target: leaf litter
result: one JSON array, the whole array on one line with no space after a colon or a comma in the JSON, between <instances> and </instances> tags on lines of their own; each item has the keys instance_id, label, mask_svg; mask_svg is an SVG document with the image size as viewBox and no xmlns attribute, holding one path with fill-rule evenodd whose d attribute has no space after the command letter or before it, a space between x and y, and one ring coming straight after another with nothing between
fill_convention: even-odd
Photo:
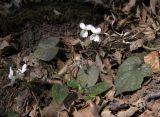
<instances>
[{"instance_id":1,"label":"leaf litter","mask_svg":"<svg viewBox=\"0 0 160 117\"><path fill-rule=\"evenodd\" d=\"M35 26L30 22L25 26L25 30L20 33L1 36L0 41L0 73L2 77L0 80L0 86L4 86L10 81L7 78L10 66L15 70L24 64L28 67L23 79L19 79L13 86L3 88L0 91L1 96L0 111L0 116L18 116L16 115L24 116L29 115L32 117L36 117L40 116L45 117L83 117L104 117L108 116L113 117L129 117L136 116L141 117L150 116L148 117L159 116L160 88L159 83L159 44L159 28L160 16L159 1L139 1L135 0L123 1L115 0L117 1L88 0L82 4L88 4L109 11L103 14L104 18L97 22L86 22L91 24L90 32L87 27L87 37L86 35L86 31L80 31L79 24L82 20L81 18L77 24L77 21L69 22L59 25L48 23L40 24ZM62 18L63 12L58 12L63 10L55 8L53 10L56 17ZM6 13L2 10L8 8L2 8L1 15ZM84 34L80 36L80 32ZM75 27L76 31L72 28ZM85 20L83 20L85 25Z\"/></svg>"}]
</instances>

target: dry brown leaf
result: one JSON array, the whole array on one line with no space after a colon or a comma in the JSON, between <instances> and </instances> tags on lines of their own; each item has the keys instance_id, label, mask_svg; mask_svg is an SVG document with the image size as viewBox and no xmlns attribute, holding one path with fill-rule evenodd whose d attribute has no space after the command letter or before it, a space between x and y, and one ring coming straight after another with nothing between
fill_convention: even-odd
<instances>
[{"instance_id":1,"label":"dry brown leaf","mask_svg":"<svg viewBox=\"0 0 160 117\"><path fill-rule=\"evenodd\" d=\"M104 4L103 0L84 0L87 2L94 3L92 4L99 5L103 5Z\"/></svg>"},{"instance_id":2,"label":"dry brown leaf","mask_svg":"<svg viewBox=\"0 0 160 117\"><path fill-rule=\"evenodd\" d=\"M69 116L67 112L68 111L62 111L60 112L58 117L69 117Z\"/></svg>"},{"instance_id":3,"label":"dry brown leaf","mask_svg":"<svg viewBox=\"0 0 160 117\"><path fill-rule=\"evenodd\" d=\"M149 110L146 110L146 111L142 113L139 117L153 117L153 112Z\"/></svg>"},{"instance_id":4,"label":"dry brown leaf","mask_svg":"<svg viewBox=\"0 0 160 117\"><path fill-rule=\"evenodd\" d=\"M9 46L9 42L5 40L3 40L0 44L0 50L4 49L5 47Z\"/></svg>"},{"instance_id":5,"label":"dry brown leaf","mask_svg":"<svg viewBox=\"0 0 160 117\"><path fill-rule=\"evenodd\" d=\"M109 60L109 59L106 58L104 59L103 60L105 71L105 73L100 73L100 77L102 81L112 84L113 84L113 81L115 77L114 71L111 69L112 66Z\"/></svg>"},{"instance_id":6,"label":"dry brown leaf","mask_svg":"<svg viewBox=\"0 0 160 117\"><path fill-rule=\"evenodd\" d=\"M30 55L24 57L23 59L23 63L24 62L28 65L34 67L39 67L40 64L38 59L33 56L33 53L28 54Z\"/></svg>"},{"instance_id":7,"label":"dry brown leaf","mask_svg":"<svg viewBox=\"0 0 160 117\"><path fill-rule=\"evenodd\" d=\"M89 103L89 107L88 105L87 107L80 110L76 111L73 112L73 117L100 117L98 113L98 111L97 107L94 103L90 101Z\"/></svg>"},{"instance_id":8,"label":"dry brown leaf","mask_svg":"<svg viewBox=\"0 0 160 117\"><path fill-rule=\"evenodd\" d=\"M160 103L156 101L154 101L154 103L151 108L151 110L153 113L157 113L158 114L160 110Z\"/></svg>"},{"instance_id":9,"label":"dry brown leaf","mask_svg":"<svg viewBox=\"0 0 160 117\"><path fill-rule=\"evenodd\" d=\"M142 16L141 20L142 18L142 22L145 22L147 17L147 11L144 7L142 10Z\"/></svg>"},{"instance_id":10,"label":"dry brown leaf","mask_svg":"<svg viewBox=\"0 0 160 117\"><path fill-rule=\"evenodd\" d=\"M155 30L151 28L152 24L148 24L143 22L141 22L140 21L139 26L138 28L140 32L144 34L144 38L147 42L148 41L155 39L156 34L155 36Z\"/></svg>"},{"instance_id":11,"label":"dry brown leaf","mask_svg":"<svg viewBox=\"0 0 160 117\"><path fill-rule=\"evenodd\" d=\"M115 117L130 117L136 113L139 109L140 108L135 107L131 107L127 110L118 112L117 116Z\"/></svg>"},{"instance_id":12,"label":"dry brown leaf","mask_svg":"<svg viewBox=\"0 0 160 117\"><path fill-rule=\"evenodd\" d=\"M134 106L132 106L127 110L123 110L119 112L118 112L116 117L130 117L134 115L137 111L145 107L146 105L144 100L143 99L139 99L138 101L132 104Z\"/></svg>"},{"instance_id":13,"label":"dry brown leaf","mask_svg":"<svg viewBox=\"0 0 160 117\"><path fill-rule=\"evenodd\" d=\"M58 105L57 103L52 101L49 105L42 110L42 114L41 112L42 117L58 117L58 112L61 111L62 105Z\"/></svg>"},{"instance_id":14,"label":"dry brown leaf","mask_svg":"<svg viewBox=\"0 0 160 117\"><path fill-rule=\"evenodd\" d=\"M7 36L1 38L0 36L0 42L5 40L8 41L11 39L11 35L7 35Z\"/></svg>"},{"instance_id":15,"label":"dry brown leaf","mask_svg":"<svg viewBox=\"0 0 160 117\"><path fill-rule=\"evenodd\" d=\"M130 13L129 12L135 4L136 2L136 0L129 0L128 4L126 4L124 8L123 7L123 11L126 13Z\"/></svg>"},{"instance_id":16,"label":"dry brown leaf","mask_svg":"<svg viewBox=\"0 0 160 117\"><path fill-rule=\"evenodd\" d=\"M147 64L151 65L151 68L154 73L156 73L160 72L160 65L159 56L157 51L154 51L148 54L149 55L144 56L144 62Z\"/></svg>"},{"instance_id":17,"label":"dry brown leaf","mask_svg":"<svg viewBox=\"0 0 160 117\"><path fill-rule=\"evenodd\" d=\"M113 53L114 60L116 60L118 64L121 64L122 55L120 51L115 51L117 52Z\"/></svg>"},{"instance_id":18,"label":"dry brown leaf","mask_svg":"<svg viewBox=\"0 0 160 117\"><path fill-rule=\"evenodd\" d=\"M33 109L29 114L30 117L37 117L38 112L37 111L37 105L35 105L34 104Z\"/></svg>"},{"instance_id":19,"label":"dry brown leaf","mask_svg":"<svg viewBox=\"0 0 160 117\"><path fill-rule=\"evenodd\" d=\"M117 116L113 115L109 109L106 108L102 111L101 116L102 117L115 117Z\"/></svg>"},{"instance_id":20,"label":"dry brown leaf","mask_svg":"<svg viewBox=\"0 0 160 117\"><path fill-rule=\"evenodd\" d=\"M106 71L104 69L104 64L103 64L101 59L99 55L100 54L96 54L96 66L98 67L99 71L103 71L101 72L106 73Z\"/></svg>"},{"instance_id":21,"label":"dry brown leaf","mask_svg":"<svg viewBox=\"0 0 160 117\"><path fill-rule=\"evenodd\" d=\"M130 52L131 51L135 50L143 46L144 40L142 39L138 39L138 40L131 42L130 48Z\"/></svg>"},{"instance_id":22,"label":"dry brown leaf","mask_svg":"<svg viewBox=\"0 0 160 117\"><path fill-rule=\"evenodd\" d=\"M30 78L47 78L48 73L46 69L43 69L40 65L39 68L34 68L30 73ZM32 80L34 79L29 79Z\"/></svg>"},{"instance_id":23,"label":"dry brown leaf","mask_svg":"<svg viewBox=\"0 0 160 117\"><path fill-rule=\"evenodd\" d=\"M156 4L158 0L150 0L150 5L152 12L152 13L156 15L156 9L155 11L156 7Z\"/></svg>"},{"instance_id":24,"label":"dry brown leaf","mask_svg":"<svg viewBox=\"0 0 160 117\"><path fill-rule=\"evenodd\" d=\"M62 14L57 10L55 8L53 11L55 15L59 16L60 15Z\"/></svg>"},{"instance_id":25,"label":"dry brown leaf","mask_svg":"<svg viewBox=\"0 0 160 117\"><path fill-rule=\"evenodd\" d=\"M74 39L76 38L69 36L67 38L67 36L63 38L64 43L69 46L72 45L72 46L77 44L80 43L80 39L78 38Z\"/></svg>"}]
</instances>

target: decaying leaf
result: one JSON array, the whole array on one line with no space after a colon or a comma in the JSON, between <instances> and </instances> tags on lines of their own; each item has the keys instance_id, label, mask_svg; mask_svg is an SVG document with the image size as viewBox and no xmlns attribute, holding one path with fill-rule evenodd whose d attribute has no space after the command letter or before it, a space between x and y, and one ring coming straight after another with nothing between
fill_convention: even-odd
<instances>
[{"instance_id":1,"label":"decaying leaf","mask_svg":"<svg viewBox=\"0 0 160 117\"><path fill-rule=\"evenodd\" d=\"M116 95L118 95L124 92L134 91L140 88L142 83L144 79L144 77L150 77L152 75L152 71L149 65L143 64L143 62L139 57L133 56L134 57L130 57L125 60L118 69L117 75L115 81L116 91Z\"/></svg>"},{"instance_id":2,"label":"decaying leaf","mask_svg":"<svg viewBox=\"0 0 160 117\"><path fill-rule=\"evenodd\" d=\"M116 60L117 63L120 64L121 64L122 55L120 51L115 51L117 52L113 53L113 59Z\"/></svg>"},{"instance_id":3,"label":"decaying leaf","mask_svg":"<svg viewBox=\"0 0 160 117\"><path fill-rule=\"evenodd\" d=\"M50 61L51 60L55 57L58 52L59 48L55 46L57 45L56 44L59 42L59 38L55 37L50 37L46 39L41 41L38 46L34 53L34 56L39 59L46 61Z\"/></svg>"},{"instance_id":4,"label":"decaying leaf","mask_svg":"<svg viewBox=\"0 0 160 117\"><path fill-rule=\"evenodd\" d=\"M98 113L98 111L97 107L94 103L90 101L89 106L80 110L76 111L73 112L73 116L76 117L100 117Z\"/></svg>"},{"instance_id":5,"label":"decaying leaf","mask_svg":"<svg viewBox=\"0 0 160 117\"><path fill-rule=\"evenodd\" d=\"M102 111L101 116L102 117L115 117L117 116L113 115L109 109L106 108Z\"/></svg>"},{"instance_id":6,"label":"decaying leaf","mask_svg":"<svg viewBox=\"0 0 160 117\"><path fill-rule=\"evenodd\" d=\"M0 50L4 49L5 47L9 46L9 45L8 41L4 40L0 43Z\"/></svg>"},{"instance_id":7,"label":"decaying leaf","mask_svg":"<svg viewBox=\"0 0 160 117\"><path fill-rule=\"evenodd\" d=\"M136 2L136 0L129 0L128 5L127 3L123 9L124 12L127 13L128 13L135 4Z\"/></svg>"},{"instance_id":8,"label":"decaying leaf","mask_svg":"<svg viewBox=\"0 0 160 117\"><path fill-rule=\"evenodd\" d=\"M138 39L138 40L131 42L130 48L130 52L131 51L135 50L143 46L144 40L142 39Z\"/></svg>"},{"instance_id":9,"label":"decaying leaf","mask_svg":"<svg viewBox=\"0 0 160 117\"><path fill-rule=\"evenodd\" d=\"M141 31L144 35L144 40L149 41L155 39L155 30L151 28L152 27L148 24L143 22L139 22L139 28L138 26L140 33Z\"/></svg>"},{"instance_id":10,"label":"decaying leaf","mask_svg":"<svg viewBox=\"0 0 160 117\"><path fill-rule=\"evenodd\" d=\"M59 113L59 117L69 117L69 116L67 112L68 111L62 111Z\"/></svg>"},{"instance_id":11,"label":"decaying leaf","mask_svg":"<svg viewBox=\"0 0 160 117\"><path fill-rule=\"evenodd\" d=\"M150 0L150 8L151 6L152 13L156 15L156 4L158 0Z\"/></svg>"},{"instance_id":12,"label":"decaying leaf","mask_svg":"<svg viewBox=\"0 0 160 117\"><path fill-rule=\"evenodd\" d=\"M147 109L147 110L142 113L139 117L153 117L154 116L152 111L151 111Z\"/></svg>"},{"instance_id":13,"label":"decaying leaf","mask_svg":"<svg viewBox=\"0 0 160 117\"><path fill-rule=\"evenodd\" d=\"M34 105L33 108L33 109L29 114L30 117L36 117L38 115L37 106L38 105Z\"/></svg>"},{"instance_id":14,"label":"decaying leaf","mask_svg":"<svg viewBox=\"0 0 160 117\"><path fill-rule=\"evenodd\" d=\"M106 71L104 69L104 64L103 64L101 59L98 53L96 56L96 66L98 67L99 71L104 72L102 73L106 73Z\"/></svg>"},{"instance_id":15,"label":"decaying leaf","mask_svg":"<svg viewBox=\"0 0 160 117\"><path fill-rule=\"evenodd\" d=\"M41 115L42 113L42 117L58 117L58 112L61 111L62 105L57 104L56 102L52 101L48 106L43 109Z\"/></svg>"},{"instance_id":16,"label":"decaying leaf","mask_svg":"<svg viewBox=\"0 0 160 117\"><path fill-rule=\"evenodd\" d=\"M152 51L154 52L150 52L148 55L144 56L144 59L145 63L150 65L153 72L156 73L160 72L160 65L159 56L157 51Z\"/></svg>"},{"instance_id":17,"label":"decaying leaf","mask_svg":"<svg viewBox=\"0 0 160 117\"><path fill-rule=\"evenodd\" d=\"M113 84L113 80L115 79L115 75L113 70L111 68L112 66L108 58L104 58L106 59L103 59L104 66L106 73L100 73L100 79L105 82L111 84Z\"/></svg>"}]
</instances>

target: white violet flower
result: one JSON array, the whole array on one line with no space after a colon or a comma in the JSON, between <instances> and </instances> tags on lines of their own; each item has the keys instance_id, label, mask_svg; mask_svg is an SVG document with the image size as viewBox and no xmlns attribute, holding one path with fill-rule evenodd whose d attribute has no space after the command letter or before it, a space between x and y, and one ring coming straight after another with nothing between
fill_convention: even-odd
<instances>
[{"instance_id":1,"label":"white violet flower","mask_svg":"<svg viewBox=\"0 0 160 117\"><path fill-rule=\"evenodd\" d=\"M24 64L22 67L22 69L18 69L18 70L20 73L24 73L27 69L27 64Z\"/></svg>"},{"instance_id":2,"label":"white violet flower","mask_svg":"<svg viewBox=\"0 0 160 117\"><path fill-rule=\"evenodd\" d=\"M24 74L27 70L27 64L24 64L22 67L22 69L19 69L17 70L15 75L14 76L14 72L12 68L11 66L10 68L8 78L14 81L16 80L14 79L22 79L24 76ZM11 80L11 82L12 82L12 81Z\"/></svg>"},{"instance_id":3,"label":"white violet flower","mask_svg":"<svg viewBox=\"0 0 160 117\"><path fill-rule=\"evenodd\" d=\"M11 79L14 77L13 74L12 66L11 68L10 66L8 78Z\"/></svg>"},{"instance_id":4,"label":"white violet flower","mask_svg":"<svg viewBox=\"0 0 160 117\"><path fill-rule=\"evenodd\" d=\"M92 34L93 33L90 37L90 40L92 40L96 42L100 42L100 38L99 35L101 32L101 28L97 28L93 27L91 29Z\"/></svg>"},{"instance_id":5,"label":"white violet flower","mask_svg":"<svg viewBox=\"0 0 160 117\"><path fill-rule=\"evenodd\" d=\"M88 31L92 29L93 26L89 24L90 25L85 25L84 23L80 23L80 25L79 25L82 30L81 29L80 36L83 38L87 38L88 36Z\"/></svg>"}]
</instances>

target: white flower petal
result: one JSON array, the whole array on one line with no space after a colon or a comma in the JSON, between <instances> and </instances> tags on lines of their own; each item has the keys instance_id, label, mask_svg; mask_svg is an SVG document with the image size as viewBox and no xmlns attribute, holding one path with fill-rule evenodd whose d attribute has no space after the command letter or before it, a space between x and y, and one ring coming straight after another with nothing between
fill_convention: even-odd
<instances>
[{"instance_id":1,"label":"white flower petal","mask_svg":"<svg viewBox=\"0 0 160 117\"><path fill-rule=\"evenodd\" d=\"M92 34L89 39L92 40L94 40L96 35L94 34Z\"/></svg>"},{"instance_id":2,"label":"white flower petal","mask_svg":"<svg viewBox=\"0 0 160 117\"><path fill-rule=\"evenodd\" d=\"M27 69L27 64L24 64L22 67L21 73L24 73Z\"/></svg>"},{"instance_id":3,"label":"white flower petal","mask_svg":"<svg viewBox=\"0 0 160 117\"><path fill-rule=\"evenodd\" d=\"M94 33L95 33L95 29L96 30L94 26L91 28L91 32Z\"/></svg>"},{"instance_id":4,"label":"white flower petal","mask_svg":"<svg viewBox=\"0 0 160 117\"><path fill-rule=\"evenodd\" d=\"M96 35L94 38L95 43L96 42L100 42L100 38L99 35Z\"/></svg>"},{"instance_id":5,"label":"white flower petal","mask_svg":"<svg viewBox=\"0 0 160 117\"><path fill-rule=\"evenodd\" d=\"M13 71L11 67L10 68L8 78L11 79L13 78Z\"/></svg>"},{"instance_id":6,"label":"white flower petal","mask_svg":"<svg viewBox=\"0 0 160 117\"><path fill-rule=\"evenodd\" d=\"M80 23L79 25L82 30L86 29L86 25L84 23Z\"/></svg>"},{"instance_id":7,"label":"white flower petal","mask_svg":"<svg viewBox=\"0 0 160 117\"><path fill-rule=\"evenodd\" d=\"M87 38L88 36L88 31L87 30L83 30L80 32L80 36L83 38Z\"/></svg>"},{"instance_id":8,"label":"white flower petal","mask_svg":"<svg viewBox=\"0 0 160 117\"><path fill-rule=\"evenodd\" d=\"M96 34L100 34L101 32L101 28L97 28L93 27L91 29L92 33Z\"/></svg>"},{"instance_id":9,"label":"white flower petal","mask_svg":"<svg viewBox=\"0 0 160 117\"><path fill-rule=\"evenodd\" d=\"M94 28L94 26L89 24L89 25L86 26L86 30L91 30L93 26Z\"/></svg>"}]
</instances>

